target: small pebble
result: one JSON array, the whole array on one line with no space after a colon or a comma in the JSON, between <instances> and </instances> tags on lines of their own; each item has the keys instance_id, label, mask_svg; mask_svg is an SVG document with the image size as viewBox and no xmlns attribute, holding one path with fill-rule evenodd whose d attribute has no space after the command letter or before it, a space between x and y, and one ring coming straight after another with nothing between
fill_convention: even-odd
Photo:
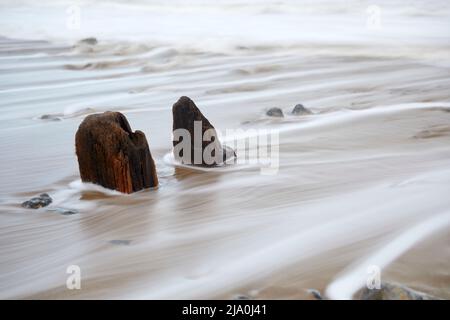
<instances>
[{"instance_id":1,"label":"small pebble","mask_svg":"<svg viewBox=\"0 0 450 320\"><path fill-rule=\"evenodd\" d=\"M308 109L306 108L301 104L297 104L294 108L292 112L293 115L308 115L313 113Z\"/></svg>"},{"instance_id":2,"label":"small pebble","mask_svg":"<svg viewBox=\"0 0 450 320\"><path fill-rule=\"evenodd\" d=\"M43 120L59 121L63 120L59 117L54 115L47 114L45 114L41 116L40 119Z\"/></svg>"},{"instance_id":3,"label":"small pebble","mask_svg":"<svg viewBox=\"0 0 450 320\"><path fill-rule=\"evenodd\" d=\"M47 210L50 211L55 211L63 215L70 215L77 214L78 212L78 211L73 209L69 209L57 207L58 208L52 208Z\"/></svg>"},{"instance_id":4,"label":"small pebble","mask_svg":"<svg viewBox=\"0 0 450 320\"><path fill-rule=\"evenodd\" d=\"M308 293L310 293L315 299L319 300L323 300L323 298L321 294L318 290L314 289L308 289Z\"/></svg>"},{"instance_id":5,"label":"small pebble","mask_svg":"<svg viewBox=\"0 0 450 320\"><path fill-rule=\"evenodd\" d=\"M34 197L29 200L22 203L21 206L25 208L36 209L47 206L51 203L52 203L52 199L47 193L43 193L37 197Z\"/></svg>"},{"instance_id":6,"label":"small pebble","mask_svg":"<svg viewBox=\"0 0 450 320\"><path fill-rule=\"evenodd\" d=\"M282 110L279 108L273 107L275 108L270 108L266 113L267 116L274 117L282 117L284 116Z\"/></svg>"}]
</instances>

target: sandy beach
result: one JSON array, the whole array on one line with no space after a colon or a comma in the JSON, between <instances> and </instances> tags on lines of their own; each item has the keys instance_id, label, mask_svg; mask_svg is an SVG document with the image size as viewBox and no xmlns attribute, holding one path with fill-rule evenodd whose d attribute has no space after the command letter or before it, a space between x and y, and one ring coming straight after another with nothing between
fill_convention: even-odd
<instances>
[{"instance_id":1,"label":"sandy beach","mask_svg":"<svg viewBox=\"0 0 450 320\"><path fill-rule=\"evenodd\" d=\"M366 24L368 2L350 1L344 5L331 1L231 2L206 3L123 1L80 2L82 17L80 29L65 28L69 3L47 0L42 8L25 0L0 4L0 236L0 299L233 299L241 294L256 299L313 299L308 289L316 289L332 299L352 299L371 265L380 267L382 280L396 282L443 299L450 299L450 61L450 5L444 1L381 2L382 18L379 28L370 29ZM74 135L85 116L109 110L123 112L133 129L145 132L156 165L160 186L128 195L81 182L75 152ZM233 164L218 168L179 166L172 161L172 105L184 94L192 98L218 130L243 129L242 140L253 130L275 130L279 135L279 168L275 175L263 175L256 164ZM36 210L22 208L21 202L45 192L54 199L50 206ZM81 266L82 290L67 290L67 266ZM295 116L290 113L299 102L313 112L309 115ZM274 106L282 109L284 117L268 117L265 112ZM76 214L60 215L61 209L75 210ZM236 149L238 157L250 150ZM96 43L80 40L95 36Z\"/></svg>"}]
</instances>

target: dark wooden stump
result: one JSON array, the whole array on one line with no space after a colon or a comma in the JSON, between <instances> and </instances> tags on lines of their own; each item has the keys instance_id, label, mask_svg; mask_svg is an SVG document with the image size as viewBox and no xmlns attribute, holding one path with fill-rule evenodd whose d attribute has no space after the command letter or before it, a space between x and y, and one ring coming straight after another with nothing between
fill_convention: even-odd
<instances>
[{"instance_id":1,"label":"dark wooden stump","mask_svg":"<svg viewBox=\"0 0 450 320\"><path fill-rule=\"evenodd\" d=\"M203 141L202 137L207 130L211 129L216 138L217 134L213 125L209 121L201 112L192 100L189 97L183 96L172 106L173 120L173 131L180 129L184 129L189 132L191 139L191 155L190 164L213 166L222 163L232 157L236 157L235 151L228 147L223 147L218 139L212 139L212 141ZM194 154L195 150L194 139L199 138L195 136L194 127L195 121L201 121L201 150L202 154L206 147L211 143L217 144L217 148L222 156L220 161L212 164L206 164L202 156L201 163L195 163ZM174 154L176 159L182 161L182 155ZM173 145L174 147L182 141L173 141Z\"/></svg>"},{"instance_id":2,"label":"dark wooden stump","mask_svg":"<svg viewBox=\"0 0 450 320\"><path fill-rule=\"evenodd\" d=\"M78 159L80 173L82 181L98 184L104 187L126 193L131 193L146 188L158 186L158 180L155 165L144 133L138 130L133 133L125 116L118 112L106 112L87 116L80 125L76 134L76 152Z\"/></svg>"}]
</instances>

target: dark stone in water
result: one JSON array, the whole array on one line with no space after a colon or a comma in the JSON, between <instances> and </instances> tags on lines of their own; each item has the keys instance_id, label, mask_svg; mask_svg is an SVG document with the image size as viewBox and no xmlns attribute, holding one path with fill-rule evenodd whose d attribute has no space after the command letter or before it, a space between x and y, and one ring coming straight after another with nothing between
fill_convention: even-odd
<instances>
[{"instance_id":1,"label":"dark stone in water","mask_svg":"<svg viewBox=\"0 0 450 320\"><path fill-rule=\"evenodd\" d=\"M125 116L118 112L106 112L87 116L80 125L76 134L76 152L78 159L80 174L82 181L98 184L104 187L126 193L131 193L146 188L158 186L158 180L155 165L144 133L138 130L133 133Z\"/></svg>"},{"instance_id":2,"label":"dark stone in water","mask_svg":"<svg viewBox=\"0 0 450 320\"><path fill-rule=\"evenodd\" d=\"M37 197L34 197L29 200L22 203L21 206L25 208L36 209L43 207L45 207L52 203L52 199L47 193L43 193Z\"/></svg>"},{"instance_id":3,"label":"dark stone in water","mask_svg":"<svg viewBox=\"0 0 450 320\"><path fill-rule=\"evenodd\" d=\"M182 151L178 154L174 151L175 158L185 164L190 164L208 166L213 166L221 164L232 157L236 157L235 151L229 147L223 146L217 138L217 133L214 127L201 112L192 100L189 97L183 96L172 106L173 120L173 131L180 129L184 129L188 131L191 139L190 144L191 155L189 160L184 157ZM212 163L206 163L203 154L204 150L210 143L214 143L216 148L220 152L221 156L219 160ZM201 142L201 157L198 157L198 164L195 160L195 142L194 144L195 139L199 139ZM194 131L194 125L195 121L201 121L201 137L196 137ZM208 129L212 137L211 141L203 141L204 134ZM183 142L181 138L180 141L173 141L173 145L174 147ZM211 156L216 156L213 152ZM200 155L200 150L197 151Z\"/></svg>"},{"instance_id":4,"label":"dark stone in water","mask_svg":"<svg viewBox=\"0 0 450 320\"><path fill-rule=\"evenodd\" d=\"M309 115L313 113L308 109L306 108L301 104L297 104L292 111L292 114L295 115Z\"/></svg>"},{"instance_id":5,"label":"dark stone in water","mask_svg":"<svg viewBox=\"0 0 450 320\"><path fill-rule=\"evenodd\" d=\"M252 300L252 297L246 295L240 294L239 294L235 296L234 295L233 300Z\"/></svg>"},{"instance_id":6,"label":"dark stone in water","mask_svg":"<svg viewBox=\"0 0 450 320\"><path fill-rule=\"evenodd\" d=\"M55 115L45 114L41 116L40 119L43 120L62 121L61 120L61 118Z\"/></svg>"},{"instance_id":7,"label":"dark stone in water","mask_svg":"<svg viewBox=\"0 0 450 320\"><path fill-rule=\"evenodd\" d=\"M95 37L88 37L90 38L86 38L79 41L79 43L81 43L91 45L95 45L99 42L98 41Z\"/></svg>"},{"instance_id":8,"label":"dark stone in water","mask_svg":"<svg viewBox=\"0 0 450 320\"><path fill-rule=\"evenodd\" d=\"M432 296L425 293L419 292L405 286L398 284L393 283L383 282L380 289L369 289L366 287L360 290L359 295L359 300L438 300L438 298Z\"/></svg>"},{"instance_id":9,"label":"dark stone in water","mask_svg":"<svg viewBox=\"0 0 450 320\"><path fill-rule=\"evenodd\" d=\"M273 107L275 108L270 108L266 113L267 116L274 117L284 117L282 110L279 108Z\"/></svg>"},{"instance_id":10,"label":"dark stone in water","mask_svg":"<svg viewBox=\"0 0 450 320\"><path fill-rule=\"evenodd\" d=\"M314 298L318 300L322 300L324 299L320 292L321 291L319 291L315 289L308 289L308 293L310 293Z\"/></svg>"},{"instance_id":11,"label":"dark stone in water","mask_svg":"<svg viewBox=\"0 0 450 320\"><path fill-rule=\"evenodd\" d=\"M47 209L49 211L55 211L61 214L62 215L70 215L77 214L78 212L78 211L73 209L69 209L59 207L55 208Z\"/></svg>"}]
</instances>

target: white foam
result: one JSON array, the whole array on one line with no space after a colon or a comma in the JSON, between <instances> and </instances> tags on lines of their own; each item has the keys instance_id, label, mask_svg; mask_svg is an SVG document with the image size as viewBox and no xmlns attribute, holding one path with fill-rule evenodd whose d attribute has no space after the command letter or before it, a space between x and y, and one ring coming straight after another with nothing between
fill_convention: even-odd
<instances>
[{"instance_id":1,"label":"white foam","mask_svg":"<svg viewBox=\"0 0 450 320\"><path fill-rule=\"evenodd\" d=\"M104 194L107 195L111 195L115 196L122 195L127 195L118 191L105 188L101 186L96 184L83 182L79 179L74 181L69 184L69 188L76 191L76 192L87 191L99 192Z\"/></svg>"}]
</instances>

